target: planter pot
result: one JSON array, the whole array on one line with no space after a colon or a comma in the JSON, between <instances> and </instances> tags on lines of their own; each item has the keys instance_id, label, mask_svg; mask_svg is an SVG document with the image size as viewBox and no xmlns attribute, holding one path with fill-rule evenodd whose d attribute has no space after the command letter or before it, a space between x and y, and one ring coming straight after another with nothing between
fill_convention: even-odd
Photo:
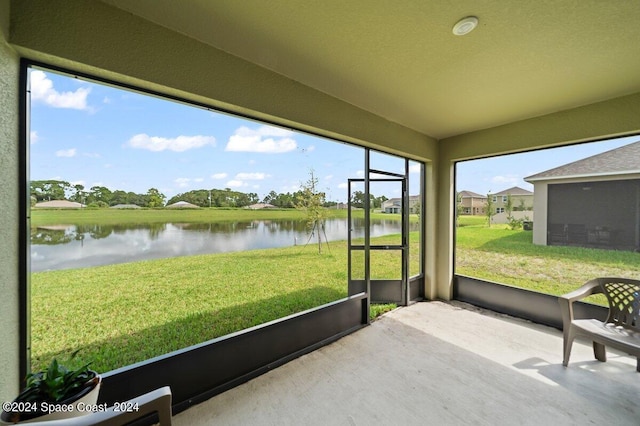
<instances>
[{"instance_id":1,"label":"planter pot","mask_svg":"<svg viewBox=\"0 0 640 426\"><path fill-rule=\"evenodd\" d=\"M101 409L97 404L101 381L101 376L96 373L92 380L92 384L83 389L77 394L58 403L35 402L28 405L22 405L22 407L29 407L24 411L5 411L3 406L2 414L0 417L0 424L25 424L42 421L57 420L85 415ZM21 403L16 400L12 403L15 408L21 407Z\"/></svg>"}]
</instances>

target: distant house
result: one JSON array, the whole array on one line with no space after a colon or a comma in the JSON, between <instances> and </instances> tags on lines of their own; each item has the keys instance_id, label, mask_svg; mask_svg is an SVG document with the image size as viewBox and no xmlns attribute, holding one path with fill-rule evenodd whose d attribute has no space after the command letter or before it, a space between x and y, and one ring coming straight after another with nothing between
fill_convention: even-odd
<instances>
[{"instance_id":1,"label":"distant house","mask_svg":"<svg viewBox=\"0 0 640 426\"><path fill-rule=\"evenodd\" d=\"M48 201L35 204L34 208L47 208L68 209L77 209L86 207L85 205L80 203L64 200L54 200L52 201Z\"/></svg>"},{"instance_id":2,"label":"distant house","mask_svg":"<svg viewBox=\"0 0 640 426\"><path fill-rule=\"evenodd\" d=\"M484 215L486 207L487 197L468 190L464 190L459 192L460 205L462 210L461 214L468 215Z\"/></svg>"},{"instance_id":3,"label":"distant house","mask_svg":"<svg viewBox=\"0 0 640 426\"><path fill-rule=\"evenodd\" d=\"M166 206L166 208L199 208L199 206L183 201L179 201L177 202Z\"/></svg>"},{"instance_id":4,"label":"distant house","mask_svg":"<svg viewBox=\"0 0 640 426\"><path fill-rule=\"evenodd\" d=\"M525 189L516 186L499 192L494 194L489 194L488 196L492 197L493 209L493 214L498 214L506 212L506 209L509 197L511 195L512 211L525 211L533 209L533 205L534 193Z\"/></svg>"},{"instance_id":5,"label":"distant house","mask_svg":"<svg viewBox=\"0 0 640 426\"><path fill-rule=\"evenodd\" d=\"M140 209L141 207L137 205L133 204L119 204L112 206L109 208L118 209Z\"/></svg>"},{"instance_id":6,"label":"distant house","mask_svg":"<svg viewBox=\"0 0 640 426\"><path fill-rule=\"evenodd\" d=\"M250 209L254 210L259 209L270 209L275 208L277 207L273 205L268 203L257 203L245 207L246 209Z\"/></svg>"},{"instance_id":7,"label":"distant house","mask_svg":"<svg viewBox=\"0 0 640 426\"><path fill-rule=\"evenodd\" d=\"M401 213L402 209L402 198L393 198L382 202L381 208L383 213ZM409 196L409 213L413 214L418 213L419 206L420 200L420 196Z\"/></svg>"},{"instance_id":8,"label":"distant house","mask_svg":"<svg viewBox=\"0 0 640 426\"><path fill-rule=\"evenodd\" d=\"M640 141L622 147L589 157L527 177L525 180L533 184L535 189L534 210L536 221L534 228L533 243L543 245L573 245L631 250L640 250Z\"/></svg>"}]
</instances>

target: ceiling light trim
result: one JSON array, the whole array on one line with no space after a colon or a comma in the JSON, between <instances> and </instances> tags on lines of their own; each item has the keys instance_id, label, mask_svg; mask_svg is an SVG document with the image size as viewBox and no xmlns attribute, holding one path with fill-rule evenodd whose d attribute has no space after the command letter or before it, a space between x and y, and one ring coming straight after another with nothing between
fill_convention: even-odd
<instances>
[{"instance_id":1,"label":"ceiling light trim","mask_svg":"<svg viewBox=\"0 0 640 426\"><path fill-rule=\"evenodd\" d=\"M462 36L467 34L474 30L477 26L479 21L477 17L473 16L469 16L462 19L455 24L452 30L453 34L458 36Z\"/></svg>"}]
</instances>

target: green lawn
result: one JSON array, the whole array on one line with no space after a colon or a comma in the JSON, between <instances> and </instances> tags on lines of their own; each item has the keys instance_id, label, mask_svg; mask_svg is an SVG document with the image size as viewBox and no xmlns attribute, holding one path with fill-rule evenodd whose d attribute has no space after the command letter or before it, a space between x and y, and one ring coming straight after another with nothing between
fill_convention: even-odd
<instances>
[{"instance_id":1,"label":"green lawn","mask_svg":"<svg viewBox=\"0 0 640 426\"><path fill-rule=\"evenodd\" d=\"M456 273L551 294L560 295L575 289L590 279L601 276L619 276L640 279L640 254L632 252L607 250L562 246L542 246L532 244L532 231L510 230L506 226L494 225L488 228L484 217L461 217L460 225L456 230ZM590 299L597 303L605 303L604 297Z\"/></svg>"},{"instance_id":2,"label":"green lawn","mask_svg":"<svg viewBox=\"0 0 640 426\"><path fill-rule=\"evenodd\" d=\"M323 254L319 255L315 244L287 248L182 257L81 269L34 273L31 278L32 358L34 370L56 357L63 360L76 350L81 350L71 365L92 362L92 368L104 372L327 303L346 296L347 284L347 253L345 240L323 245ZM565 247L534 246L531 231L514 231L502 226L487 227L484 217L462 217L456 230L456 273L557 295L573 290L591 278L610 275L640 278L640 253ZM241 220L240 216L247 214L247 220L265 218L292 218L301 213L294 210L254 211L207 209L192 211L153 210L135 211L93 210L72 211L38 211L33 214L33 223L118 223L135 221L160 222L171 216L182 222L203 221L203 215L215 216L217 220ZM372 273L375 278L393 278L399 276L397 252L372 255ZM411 274L418 272L418 232L411 234ZM398 244L399 235L371 239L373 244ZM372 307L373 315L395 307L390 305ZM356 257L354 275L362 274L362 261ZM378 215L386 220L398 215ZM603 299L595 298L594 303L604 303Z\"/></svg>"},{"instance_id":3,"label":"green lawn","mask_svg":"<svg viewBox=\"0 0 640 426\"><path fill-rule=\"evenodd\" d=\"M81 349L71 365L90 363L96 371L106 371L140 361L340 299L347 296L347 253L345 240L323 245L323 254L318 254L317 245L182 257L79 269L34 273L31 279L32 346L32 363L35 370L56 357L63 360L76 350ZM394 258L386 258L376 265L376 271L382 276L392 277L398 269ZM400 237L391 235L374 239L377 244L390 244ZM395 306L374 307L374 316Z\"/></svg>"}]
</instances>

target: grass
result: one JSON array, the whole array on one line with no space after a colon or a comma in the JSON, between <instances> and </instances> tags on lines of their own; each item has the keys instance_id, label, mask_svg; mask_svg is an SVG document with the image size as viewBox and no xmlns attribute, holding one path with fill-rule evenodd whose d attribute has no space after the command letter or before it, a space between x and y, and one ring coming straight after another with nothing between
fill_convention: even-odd
<instances>
[{"instance_id":1,"label":"grass","mask_svg":"<svg viewBox=\"0 0 640 426\"><path fill-rule=\"evenodd\" d=\"M590 279L600 276L619 276L640 279L640 254L632 252L561 246L545 246L532 244L532 231L510 230L506 226L494 225L488 228L484 217L463 217L456 231L455 269L457 273L554 295L560 295L575 289ZM607 304L603 296L596 296L588 300L600 304Z\"/></svg>"},{"instance_id":2,"label":"grass","mask_svg":"<svg viewBox=\"0 0 640 426\"><path fill-rule=\"evenodd\" d=\"M347 270L346 241L335 241L324 247L320 256L315 245L173 258L81 269L34 273L31 280L32 342L32 361L34 370L44 366L54 357L63 359L76 350L81 350L70 366L90 362L93 369L104 372L327 303L346 296ZM573 290L589 279L599 276L622 276L640 279L640 254L636 253L569 247L533 245L531 231L514 231L498 225L487 227L485 217L462 217L456 230L456 273L557 295ZM84 223L138 221L145 223L166 221L199 222L207 215L218 220L246 220L266 218L301 218L301 213L294 210L246 211L239 210L207 209L191 211L152 210L128 211L86 209L74 211L33 211L33 222L38 224L72 223ZM372 273L375 278L395 278L399 276L398 254L392 251L372 255ZM419 270L419 233L410 234L411 252L410 267L412 274ZM399 243L398 234L372 239L372 244L386 245ZM372 305L371 316L394 309L396 305ZM356 255L353 265L354 278L362 273L363 262ZM379 214L380 218L391 219L397 215ZM604 298L591 298L594 303L605 303ZM346 215L345 211L336 211L336 215Z\"/></svg>"},{"instance_id":3,"label":"grass","mask_svg":"<svg viewBox=\"0 0 640 426\"><path fill-rule=\"evenodd\" d=\"M32 369L38 369L55 357L63 359L76 350L81 349L70 365L90 363L93 369L104 372L247 328L346 297L347 293L347 253L345 240L329 243L329 249L319 256L315 245L241 252L179 257L89 268L33 273L31 280L32 344ZM383 276L392 276L396 268L395 259L389 258L387 264L377 264L377 271ZM392 235L374 239L375 243L386 244L400 237ZM377 315L394 307L374 307L372 315Z\"/></svg>"}]
</instances>

